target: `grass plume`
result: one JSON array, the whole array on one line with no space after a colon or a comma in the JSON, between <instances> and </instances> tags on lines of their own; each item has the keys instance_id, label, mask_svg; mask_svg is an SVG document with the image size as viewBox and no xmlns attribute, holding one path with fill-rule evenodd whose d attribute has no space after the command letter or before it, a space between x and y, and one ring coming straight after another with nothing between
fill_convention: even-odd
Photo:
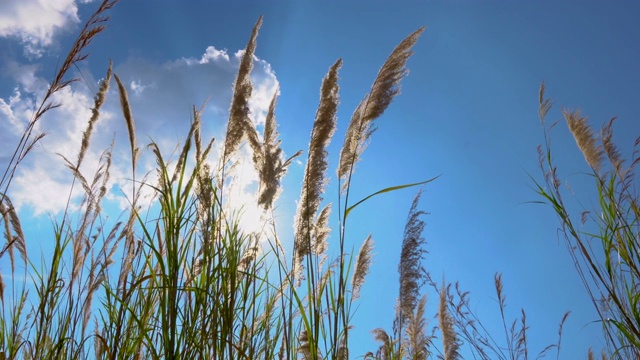
<instances>
[{"instance_id":1,"label":"grass plume","mask_svg":"<svg viewBox=\"0 0 640 360\"><path fill-rule=\"evenodd\" d=\"M560 181L550 141L551 126L545 126L544 118L540 119L543 125L544 143L540 148L540 167L544 181L535 183L537 192L547 204L551 205L559 220L564 240L577 272L601 320L608 350L612 358L640 358L640 327L638 323L638 298L637 291L640 280L640 263L637 256L640 252L637 240L637 226L640 214L634 178L638 161L637 150L640 140L636 140L627 167L622 167L626 160L612 139L614 118L604 125L598 139L587 123L587 119L576 112L563 111L567 125L591 170L590 176L594 181L596 204L593 209L582 209L579 224L572 218L572 206L565 199L565 190L559 185ZM550 102L544 98L541 90L540 106L550 109ZM606 168L603 159L605 154L612 168ZM591 212L599 215L590 217ZM593 230L586 232L585 227Z\"/></svg>"},{"instance_id":2,"label":"grass plume","mask_svg":"<svg viewBox=\"0 0 640 360\"><path fill-rule=\"evenodd\" d=\"M444 353L443 360L451 360L460 359L461 357L459 353L460 344L454 326L454 322L449 312L447 301L446 286L443 285L440 291L438 317L439 324L442 335L443 353Z\"/></svg>"},{"instance_id":3,"label":"grass plume","mask_svg":"<svg viewBox=\"0 0 640 360\"><path fill-rule=\"evenodd\" d=\"M321 202L326 183L325 174L328 166L327 157L327 148L335 131L337 119L336 115L339 99L338 71L342 65L342 60L337 60L331 67L322 82L320 100L311 134L307 160L302 185L302 189L294 221L295 237L294 243L295 255L297 269L301 270L302 261L305 256L311 253L311 236L313 228L312 224Z\"/></svg>"},{"instance_id":4,"label":"grass plume","mask_svg":"<svg viewBox=\"0 0 640 360\"><path fill-rule=\"evenodd\" d=\"M286 173L288 167L295 158L301 155L302 151L299 151L292 156L285 160L281 144L281 140L278 139L277 125L275 115L275 110L278 94L276 90L270 104L265 120L263 140L261 144L253 146L254 154L253 160L259 175L260 181L260 190L257 204L266 209L270 208L277 197L280 189L280 182L282 178Z\"/></svg>"},{"instance_id":5,"label":"grass plume","mask_svg":"<svg viewBox=\"0 0 640 360\"><path fill-rule=\"evenodd\" d=\"M355 268L351 282L353 291L352 295L353 299L357 299L359 297L361 288L364 283L365 278L368 273L372 263L372 259L373 241L371 235L368 235L361 247L358 253L355 264Z\"/></svg>"},{"instance_id":6,"label":"grass plume","mask_svg":"<svg viewBox=\"0 0 640 360\"><path fill-rule=\"evenodd\" d=\"M589 166L597 172L601 169L602 163L602 151L597 142L592 130L587 123L587 118L580 116L580 112L574 111L563 110L563 114L569 128L574 137L576 143L583 154Z\"/></svg>"},{"instance_id":7,"label":"grass plume","mask_svg":"<svg viewBox=\"0 0 640 360\"><path fill-rule=\"evenodd\" d=\"M401 250L400 261L398 267L400 288L399 293L397 316L398 325L401 331L404 326L413 313L420 297L420 289L426 282L428 278L427 273L422 263L423 258L427 252L425 248L426 241L422 235L425 225L424 221L420 218L427 213L417 208L421 197L422 191L421 189L414 198L409 213L405 227Z\"/></svg>"},{"instance_id":8,"label":"grass plume","mask_svg":"<svg viewBox=\"0 0 640 360\"><path fill-rule=\"evenodd\" d=\"M354 112L350 121L340 155L338 173L341 183L341 191L346 191L355 166L366 146L370 137L376 129L373 125L373 121L382 115L394 98L400 91L400 82L408 73L406 62L412 54L412 48L424 30L424 27L417 30L404 39L393 51L381 68L370 91L359 104Z\"/></svg>"},{"instance_id":9,"label":"grass plume","mask_svg":"<svg viewBox=\"0 0 640 360\"><path fill-rule=\"evenodd\" d=\"M229 112L229 117L223 150L222 163L222 167L226 166L226 163L236 151L239 145L248 133L248 129L253 127L250 117L249 100L251 97L253 87L251 83L250 76L253 66L253 57L256 46L258 33L262 23L262 17L260 17L254 26L251 35L241 59L239 70L235 82L231 106Z\"/></svg>"}]
</instances>

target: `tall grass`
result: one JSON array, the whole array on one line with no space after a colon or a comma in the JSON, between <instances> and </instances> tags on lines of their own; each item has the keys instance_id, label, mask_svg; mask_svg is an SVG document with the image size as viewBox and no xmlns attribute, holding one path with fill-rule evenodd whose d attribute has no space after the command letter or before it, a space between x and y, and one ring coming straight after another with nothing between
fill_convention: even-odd
<instances>
[{"instance_id":1,"label":"tall grass","mask_svg":"<svg viewBox=\"0 0 640 360\"><path fill-rule=\"evenodd\" d=\"M12 269L12 296L6 300L4 280L0 277L0 359L319 359L373 358L378 359L459 359L466 344L470 353L481 358L527 359L527 327L524 311L519 325L507 326L501 276L494 278L507 345L492 338L470 310L468 294L444 282L436 284L425 269L426 241L423 235L425 212L419 209L421 189L410 206L400 254L398 303L390 332L378 327L372 334L381 346L368 354L351 354L350 334L361 293L373 260L373 236L355 240L348 238L349 214L373 196L428 183L435 179L388 187L354 202L351 185L355 167L376 128L375 123L399 93L401 81L408 73L406 65L424 28L411 33L391 53L351 117L340 154L337 172L339 180L337 245L333 253L328 251L332 205L323 198L328 176L328 146L335 132L340 95L339 76L342 60L338 59L329 69L320 86L320 98L313 125L294 225L293 250L285 253L274 219L269 220L261 234L243 230L228 187L233 183L239 146L249 146L260 181L255 201L269 215L281 191L280 182L297 153L287 158L281 148L275 115L278 93L274 93L261 134L255 126L248 105L253 89L250 76L262 17L254 26L238 69L220 159L211 157L214 139L202 137L201 110L193 107L189 130L177 154L170 155L154 141L143 147L137 140L135 117L125 86L110 65L101 83L75 161L61 156L61 162L73 175L67 210L54 224L52 232L53 251L38 263L28 256L20 219L10 200L10 182L21 163L44 134L33 134L35 123L59 104L51 102L51 94L72 83L66 74L79 60L92 39L103 30L107 12L117 1L104 1L87 23L23 135L1 179L0 211L6 240L0 256L8 255ZM128 136L132 189L127 196L130 207L112 222L101 207L107 193L114 145L103 151L97 172L87 175L81 167L113 78ZM36 286L34 295L14 277L14 250L18 252ZM431 284L439 298L437 325L430 326L427 315L426 284ZM144 150L156 158L155 172L140 176L137 161ZM72 212L71 192L80 185L84 196ZM155 196L151 205L142 205L141 194L149 189ZM360 243L358 253L350 253ZM441 345L434 341L440 333Z\"/></svg>"},{"instance_id":2,"label":"tall grass","mask_svg":"<svg viewBox=\"0 0 640 360\"><path fill-rule=\"evenodd\" d=\"M547 204L551 205L559 218L564 239L577 271L600 317L609 352L612 358L621 359L640 358L640 254L639 229L640 210L635 180L636 166L640 159L638 155L639 138L635 141L631 155L627 157L622 155L613 139L614 118L602 126L600 132L596 133L579 112L563 109L562 114L566 123L586 161L589 171L585 174L593 183L593 193L574 195L595 196L594 208L575 209L566 199L568 189L562 185L551 144L551 130L555 124L548 124L546 118L552 107L551 101L545 97L545 87L542 83L539 94L539 115L544 131L545 144L539 148L540 166L545 179L541 182L536 182L537 190Z\"/></svg>"},{"instance_id":3,"label":"tall grass","mask_svg":"<svg viewBox=\"0 0 640 360\"><path fill-rule=\"evenodd\" d=\"M233 178L236 151L242 143L250 146L260 181L256 202L269 213L280 190L280 181L295 155L285 159L276 130L275 111L277 92L273 97L262 135L255 129L248 106L252 91L250 76L258 32L263 19L258 19L239 65L221 157L215 164L209 155L215 139L202 139L200 110L193 109L191 126L177 157L172 162L154 141L146 147L156 159L156 173L137 179L137 161L143 149L137 141L134 115L125 86L110 66L95 98L93 112L82 137L76 162L62 156L62 160L73 176L72 188L80 185L85 195L76 212L69 206L53 230L54 251L38 265L28 258L20 220L7 194L15 170L42 135L32 136L35 123L56 106L48 92L17 146L16 155L3 174L2 214L7 242L1 255L9 254L13 268L13 249L18 250L34 279L37 294L31 294L23 287L8 312L3 303L1 355L8 358L57 359L98 358L102 359L277 358L348 358L348 333L356 300L372 261L372 237L366 238L357 257L348 254L345 229L347 214L355 207L347 200L354 166L371 132L370 123L381 115L398 92L410 51L422 30L412 34L394 51L377 76L371 91L354 114L343 154L340 177L345 199L342 204L340 241L336 256L326 253L331 205L322 205L328 160L326 148L334 132L339 98L338 72L342 62L338 59L322 82L320 101L314 123L297 214L293 253L285 254L274 227L262 234L244 232L233 209L233 199L223 195ZM97 173L86 175L81 166L113 78L115 82L129 138L131 178L134 188L128 196L130 207L115 224L107 223L101 204L107 192L113 147L104 151ZM64 79L71 66L84 59L83 50L103 28L104 13L116 3L104 1L86 25L50 89L52 93L74 81ZM152 189L156 199L151 208L142 208L139 199L144 187Z\"/></svg>"}]
</instances>

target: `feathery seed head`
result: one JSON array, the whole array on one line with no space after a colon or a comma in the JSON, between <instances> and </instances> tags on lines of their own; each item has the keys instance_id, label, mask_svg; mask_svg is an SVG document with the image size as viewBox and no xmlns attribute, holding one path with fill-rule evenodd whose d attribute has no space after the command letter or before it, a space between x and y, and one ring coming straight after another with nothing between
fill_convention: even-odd
<instances>
[{"instance_id":1,"label":"feathery seed head","mask_svg":"<svg viewBox=\"0 0 640 360\"><path fill-rule=\"evenodd\" d=\"M602 155L602 150L598 145L591 129L587 123L587 118L580 116L580 112L574 111L568 111L563 109L563 114L570 130L579 148L583 154L587 162L592 169L597 172L601 169Z\"/></svg>"},{"instance_id":2,"label":"feathery seed head","mask_svg":"<svg viewBox=\"0 0 640 360\"><path fill-rule=\"evenodd\" d=\"M225 166L230 157L236 152L238 146L245 136L249 136L254 135L255 129L250 118L249 101L251 97L253 88L250 78L250 74L253 67L253 56L256 46L257 35L262 23L262 17L260 17L254 26L251 36L241 60L240 65L235 83L231 106L229 113L229 118L224 146L222 166ZM250 141L256 138L249 138L250 142L255 145L255 142Z\"/></svg>"},{"instance_id":3,"label":"feathery seed head","mask_svg":"<svg viewBox=\"0 0 640 360\"><path fill-rule=\"evenodd\" d=\"M616 119L614 116L607 124L602 127L601 134L602 146L607 157L617 173L621 176L621 166L623 162L622 156L614 143L612 139L613 135L613 131L612 129L613 123Z\"/></svg>"},{"instance_id":4,"label":"feathery seed head","mask_svg":"<svg viewBox=\"0 0 640 360\"><path fill-rule=\"evenodd\" d=\"M313 247L312 251L317 255L321 255L325 253L328 247L327 239L330 233L331 229L328 225L331 212L331 203L329 203L321 210L317 217L314 225L313 238Z\"/></svg>"},{"instance_id":5,"label":"feathery seed head","mask_svg":"<svg viewBox=\"0 0 640 360\"><path fill-rule=\"evenodd\" d=\"M440 292L440 296L438 316L439 324L442 334L443 349L444 355L444 360L453 360L461 358L459 352L460 342L457 338L453 320L449 312L447 304L447 288L443 282Z\"/></svg>"},{"instance_id":6,"label":"feathery seed head","mask_svg":"<svg viewBox=\"0 0 640 360\"><path fill-rule=\"evenodd\" d=\"M285 161L283 158L283 152L280 146L281 142L278 138L277 126L275 116L275 108L279 91L278 90L274 94L265 121L263 142L257 146L254 146L254 153L253 160L260 179L260 190L258 202L265 209L270 208L280 192L280 180L285 174L289 165L293 159L301 154L301 150Z\"/></svg>"},{"instance_id":7,"label":"feathery seed head","mask_svg":"<svg viewBox=\"0 0 640 360\"><path fill-rule=\"evenodd\" d=\"M427 299L426 295L423 295L418 303L415 311L409 319L405 332L408 357L411 359L420 360L426 360L429 354L428 349L431 341L431 337L427 335L426 328L427 324L425 318L425 311Z\"/></svg>"},{"instance_id":8,"label":"feathery seed head","mask_svg":"<svg viewBox=\"0 0 640 360\"><path fill-rule=\"evenodd\" d=\"M364 284L365 278L369 271L372 261L373 240L371 235L368 235L366 239L363 243L359 251L357 256L355 268L352 279L351 283L352 287L352 299L358 299L362 285Z\"/></svg>"},{"instance_id":9,"label":"feathery seed head","mask_svg":"<svg viewBox=\"0 0 640 360\"><path fill-rule=\"evenodd\" d=\"M422 260L427 252L424 248L426 241L422 236L422 234L425 224L421 217L427 213L417 209L422 192L421 188L414 199L410 209L407 222L405 226L404 236L401 251L401 259L398 266L400 278L400 289L398 309L398 319L401 329L413 313L419 298L420 289L427 280L427 274L425 269L422 264Z\"/></svg>"},{"instance_id":10,"label":"feathery seed head","mask_svg":"<svg viewBox=\"0 0 640 360\"><path fill-rule=\"evenodd\" d=\"M370 91L359 104L352 116L341 151L338 170L338 176L342 182L341 191L345 192L349 184L349 180L355 166L366 146L370 137L376 129L372 124L375 119L382 115L393 99L400 91L400 82L408 73L406 62L412 54L412 48L424 30L423 26L403 40L393 51L381 68Z\"/></svg>"},{"instance_id":11,"label":"feathery seed head","mask_svg":"<svg viewBox=\"0 0 640 360\"><path fill-rule=\"evenodd\" d=\"M544 98L545 90L545 86L544 82L542 82L540 87L539 94L539 107L538 111L539 115L539 118L543 125L544 125L545 119L548 112L551 108L552 104L550 99L546 99Z\"/></svg>"},{"instance_id":12,"label":"feathery seed head","mask_svg":"<svg viewBox=\"0 0 640 360\"><path fill-rule=\"evenodd\" d=\"M91 110L92 114L86 129L83 133L81 143L81 148L78 157L76 167L79 168L84 158L90 142L90 137L95 123L98 119L100 109L106 99L106 95L108 91L112 73L112 62L110 61L106 76L101 82L98 93L94 96L94 106Z\"/></svg>"},{"instance_id":13,"label":"feathery seed head","mask_svg":"<svg viewBox=\"0 0 640 360\"><path fill-rule=\"evenodd\" d=\"M120 95L120 101L123 114L127 127L129 138L132 157L132 164L134 171L137 160L139 150L136 144L136 136L135 123L132 115L127 93L126 89L119 78L115 73L114 77L118 86L119 91Z\"/></svg>"},{"instance_id":14,"label":"feathery seed head","mask_svg":"<svg viewBox=\"0 0 640 360\"><path fill-rule=\"evenodd\" d=\"M335 131L336 123L336 115L339 98L338 71L342 64L342 60L338 59L330 69L322 82L320 102L315 118L310 141L307 163L305 169L302 189L298 204L294 226L295 232L295 239L294 246L297 258L300 259L311 252L311 238L313 227L313 220L318 210L326 182L325 177L327 166L327 153L326 149Z\"/></svg>"}]
</instances>

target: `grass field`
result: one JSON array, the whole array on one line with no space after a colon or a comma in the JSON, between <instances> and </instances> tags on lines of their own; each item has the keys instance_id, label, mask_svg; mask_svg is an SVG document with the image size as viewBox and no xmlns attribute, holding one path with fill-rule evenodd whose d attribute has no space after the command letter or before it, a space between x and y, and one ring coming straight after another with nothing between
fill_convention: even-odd
<instances>
[{"instance_id":1,"label":"grass field","mask_svg":"<svg viewBox=\"0 0 640 360\"><path fill-rule=\"evenodd\" d=\"M278 92L274 93L263 129L255 128L249 109L253 88L250 76L262 18L254 25L236 76L225 137L214 141L222 146L219 157L213 157L214 139L201 136L201 111L194 105L189 130L175 155L155 142L144 143L139 139L125 86L109 66L94 99L92 114L78 144L77 158L62 158L74 181L68 195L81 188L82 202L71 205L50 229L55 249L42 261L28 253L21 220L11 201L11 182L19 166L45 135L37 131L38 121L59 105L55 94L75 82L68 74L86 55L92 39L103 32L109 11L118 1L104 1L86 24L33 115L0 179L0 206L5 242L0 253L4 265L11 266L11 278L0 278L0 359L432 359L460 359L465 353L480 359L523 359L561 354L562 327L569 313L559 320L558 336L545 350L529 354L526 312L513 321L505 315L506 298L500 273L494 280L504 334L489 334L475 313L468 294L457 284L433 279L423 264L428 247L423 234L425 212L418 206L422 191L434 178L383 189L362 199L352 199L351 186L356 166L376 128L375 124L398 94L412 50L425 28L420 28L402 40L383 63L371 87L353 113L340 149L336 181L340 189L334 204L323 201L328 179L328 148L336 128L336 114L340 100L340 58L330 66L320 86L320 96L307 151L285 156L281 147L275 115ZM567 191L559 181L550 142L552 125L545 120L552 106L541 85L539 114L545 142L539 149L542 176L531 179L541 201L557 212L569 252L601 318L608 351L598 357L621 359L640 358L640 316L638 218L640 214L633 178L638 157L623 159L612 140L613 119L596 135L579 113L563 110L565 120L588 164L600 207L581 214L581 221L597 227L596 233L585 233L563 201ZM350 213L368 205L367 200L375 196L392 196L396 190L417 192L408 212L398 267L398 291L394 322L386 328L368 329L380 346L365 354L350 353L349 334L358 302L375 300L359 296L374 263L374 236L354 240L347 237ZM110 88L116 88L129 140L131 190L128 209L110 223L103 207L109 181L113 148L104 149L97 172L84 174L82 166L95 126ZM249 147L260 182L255 198L265 215L262 233L243 230L233 198L227 190L235 180L239 147ZM272 214L281 189L281 181L294 158L306 164L295 217L293 251L284 251ZM140 178L137 162L144 151L154 156L156 170ZM438 304L437 323L427 323L427 295ZM29 292L15 266L26 266L36 292ZM330 214L337 212L339 227L329 228ZM145 191L153 194L151 205L139 199ZM332 233L331 252L327 242Z\"/></svg>"}]
</instances>

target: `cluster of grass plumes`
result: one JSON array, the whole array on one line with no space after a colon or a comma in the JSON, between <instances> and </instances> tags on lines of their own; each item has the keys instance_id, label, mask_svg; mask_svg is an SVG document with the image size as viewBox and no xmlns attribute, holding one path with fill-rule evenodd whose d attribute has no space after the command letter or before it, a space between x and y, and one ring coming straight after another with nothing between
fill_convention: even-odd
<instances>
[{"instance_id":1,"label":"cluster of grass plumes","mask_svg":"<svg viewBox=\"0 0 640 360\"><path fill-rule=\"evenodd\" d=\"M583 282L600 317L611 358L622 359L640 358L640 293L638 289L640 282L640 252L639 233L640 209L635 180L636 166L640 160L638 154L639 138L634 142L632 154L628 160L623 157L612 139L614 118L603 126L598 136L587 123L587 119L575 111L563 110L562 114L578 146L591 170L590 175L594 181L596 204L595 209L578 209L579 217L574 215L573 208L565 199L567 189L563 187L554 160L550 139L550 131L553 126L546 123L546 117L552 106L551 101L545 97L545 87L542 83L539 95L539 116L543 126L545 142L539 149L540 166L545 181L536 182L537 190L546 203L551 205L559 218L563 235L577 271Z\"/></svg>"},{"instance_id":2,"label":"cluster of grass plumes","mask_svg":"<svg viewBox=\"0 0 640 360\"><path fill-rule=\"evenodd\" d=\"M380 116L398 93L400 82L407 72L405 64L422 29L410 35L393 52L380 71L371 90L355 112L343 150L340 171L341 186L346 196L341 202L339 245L334 259L329 262L328 243L331 203L321 208L328 166L327 148L336 127L339 100L338 71L343 61L337 60L322 82L320 98L312 133L297 214L292 255L285 254L274 229L260 234L245 232L232 208L233 198L224 198L225 189L233 180L234 156L243 142L249 145L260 181L256 201L268 213L280 191L280 181L295 155L285 158L278 136L275 115L277 92L273 95L262 134L256 129L248 106L252 91L250 75L262 18L258 19L239 65L221 157L213 164L210 155L214 139L202 139L200 110L193 109L191 126L177 157L171 161L155 141L146 147L156 161L156 172L139 179L137 163L143 149L138 143L134 115L125 87L110 65L96 95L93 111L82 137L76 162L60 156L74 178L69 195L78 184L85 193L80 205L72 207L70 194L68 207L54 228L54 251L38 266L26 255L24 235L15 209L5 194L0 202L7 242L0 255L9 254L13 268L13 249L18 249L35 284L36 295L16 286L20 281L13 279L13 297L2 304L0 355L4 358L50 359L131 359L262 358L349 359L349 337L354 307L372 262L373 240L368 235L356 256L348 253L345 229L348 212L373 195L418 184L403 185L384 189L352 205L348 199L353 168L371 134L371 122ZM113 77L129 139L132 192L126 195L131 206L113 223L103 211L102 204L107 192L114 144L103 152L97 171L89 176L80 167L91 146L91 139ZM104 13L116 3L105 0L86 25L49 91L53 93L73 82L63 78L71 66L85 58L82 51L103 28ZM33 125L48 111L57 107L48 92L17 147L16 155L3 174L3 194L8 192L11 179L22 159L43 135L32 137ZM145 209L139 200L144 187L152 188L156 204ZM412 329L421 333L425 306Z\"/></svg>"},{"instance_id":3,"label":"cluster of grass plumes","mask_svg":"<svg viewBox=\"0 0 640 360\"><path fill-rule=\"evenodd\" d=\"M431 282L432 287L439 292L439 305L438 318L442 336L443 359L462 359L460 353L464 347L475 359L502 359L506 360L527 359L534 354L536 359L542 358L555 351L556 357L560 359L563 328L571 312L566 312L559 323L557 341L534 353L528 344L529 326L525 309L520 309L520 317L509 321L506 312L507 305L502 280L502 274L496 273L494 277L494 284L498 306L499 314L497 323L502 325L504 339L499 339L497 334L490 332L484 325L486 320L479 317L472 306L469 292L463 290L458 282L454 284L448 284L443 281L441 286Z\"/></svg>"},{"instance_id":4,"label":"cluster of grass plumes","mask_svg":"<svg viewBox=\"0 0 640 360\"><path fill-rule=\"evenodd\" d=\"M13 276L15 249L25 263L25 276L33 280L36 293L29 293L24 282L12 277L11 297L5 297L5 282L0 276L0 359L303 359L307 360L352 358L401 359L460 358L464 344L479 358L527 358L527 327L523 311L520 325L507 326L500 276L495 281L507 343L499 346L469 309L468 295L445 283L436 286L423 265L426 252L424 212L419 209L421 189L410 206L400 253L398 299L392 331L376 328L372 336L381 344L375 353L352 354L349 338L360 295L373 260L373 235L368 235L362 243L347 238L348 215L373 196L428 183L434 179L385 188L356 201L349 200L355 166L375 130L374 124L399 93L401 80L408 74L406 64L424 27L407 36L392 52L377 74L372 86L351 117L340 154L338 169L338 233L333 253L328 252L332 205L323 199L328 177L328 146L336 130L339 99L339 72L343 60L337 59L321 82L319 103L314 120L294 225L291 254L285 253L273 219L267 220L261 233L251 233L241 227L230 192L240 147L249 147L260 184L254 200L267 214L272 213L287 168L302 151L286 158L278 136L275 114L278 92L274 92L261 133L256 127L248 105L254 88L250 77L262 17L255 24L240 62L219 158L212 158L214 138L202 138L202 109L193 108L190 128L177 153L170 156L155 141L143 147L138 143L134 113L125 86L110 64L98 90L75 161L61 155L61 162L73 176L67 208L53 226L53 251L38 264L26 253L25 237L17 213L9 197L11 179L24 158L43 135L33 135L34 127L46 112L58 106L51 96L74 81L65 79L70 68L84 59L83 50L104 27L105 14L117 1L104 1L87 23L28 126L2 176L0 206L6 241L0 253L9 257ZM104 150L94 173L86 174L82 165L113 80L128 135L132 189L126 196L130 206L114 221L102 208L108 192L114 144ZM427 296L422 287L430 283L439 297L436 324L430 327L427 317ZM145 149L156 161L155 172L139 176L138 161ZM150 189L155 198L150 205L142 205L141 194ZM80 187L84 196L79 204L71 204L75 187ZM618 152L605 144L605 153L613 159ZM360 243L357 254L349 252Z\"/></svg>"},{"instance_id":5,"label":"cluster of grass plumes","mask_svg":"<svg viewBox=\"0 0 640 360\"><path fill-rule=\"evenodd\" d=\"M426 359L437 358L447 360L464 359L462 353L479 360L502 359L507 360L528 359L530 350L527 340L529 327L527 323L524 309L521 310L521 317L509 323L506 314L506 298L503 292L502 275L496 273L494 281L498 301L499 320L481 319L472 308L470 294L462 290L459 283L449 284L442 280L442 284L437 284L423 265L427 252L426 248L427 242L422 235L425 224L423 218L427 213L418 209L419 201L423 191L419 191L410 208L404 232L398 269L399 279L399 290L395 315L391 332L379 327L373 330L374 339L380 344L377 350L364 355L366 359L386 360L405 359ZM437 297L436 324L431 326L426 318L427 294L423 289L424 285L429 285ZM553 350L560 354L563 326L570 312L566 312L560 323L557 342L539 351L536 358L541 358ZM504 332L504 340L497 339L497 335L487 330L484 324L489 321L502 324Z\"/></svg>"}]
</instances>

